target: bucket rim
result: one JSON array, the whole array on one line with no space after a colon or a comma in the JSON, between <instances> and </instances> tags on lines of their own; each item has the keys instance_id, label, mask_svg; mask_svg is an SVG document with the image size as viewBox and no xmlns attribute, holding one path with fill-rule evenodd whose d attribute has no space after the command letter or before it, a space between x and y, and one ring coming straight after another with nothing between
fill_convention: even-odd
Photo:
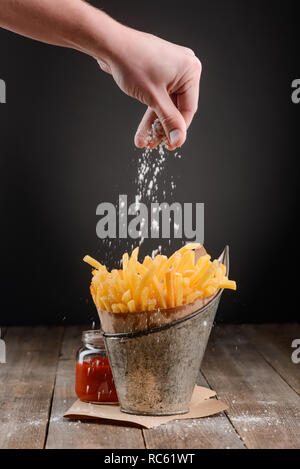
<instances>
[{"instance_id":1,"label":"bucket rim","mask_svg":"<svg viewBox=\"0 0 300 469\"><path fill-rule=\"evenodd\" d=\"M135 331L114 333L107 333L103 331L102 332L104 338L111 339L130 338L152 334L160 331L168 329L176 325L184 322L188 320L193 318L198 315L205 312L211 305L219 301L224 289L220 289L216 295L204 306L189 315L179 319L163 325L152 328ZM224 262L226 266L227 274L229 273L229 247L227 244L218 259L220 262Z\"/></svg>"}]
</instances>

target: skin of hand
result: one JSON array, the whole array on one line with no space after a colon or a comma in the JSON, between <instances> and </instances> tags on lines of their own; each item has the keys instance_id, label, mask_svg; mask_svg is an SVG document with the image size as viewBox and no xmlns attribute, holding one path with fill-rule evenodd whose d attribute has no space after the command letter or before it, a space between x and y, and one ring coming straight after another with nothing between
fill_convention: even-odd
<instances>
[{"instance_id":1,"label":"skin of hand","mask_svg":"<svg viewBox=\"0 0 300 469\"><path fill-rule=\"evenodd\" d=\"M117 22L104 13L81 0L1 0L0 17L0 26L23 35L43 42L76 49L96 58L102 70L111 74L122 91L145 104L147 109L135 136L135 144L139 147L149 146L153 148L159 143L160 139L148 141L149 131L156 117L161 122L171 150L183 144L186 138L186 132L192 120L198 105L201 64L192 50L166 41L150 34L131 29Z\"/></svg>"},{"instance_id":2,"label":"skin of hand","mask_svg":"<svg viewBox=\"0 0 300 469\"><path fill-rule=\"evenodd\" d=\"M156 118L160 120L169 142L168 148L172 150L183 144L186 138L186 132L197 110L199 95L199 88L201 72L201 63L192 50L166 41L152 35L131 29L125 28L122 41L112 59L106 61L98 60L99 65L104 71L111 73L118 86L128 95L147 105L147 109L135 135L135 143L137 147L149 146L153 148L160 142L161 138L148 142L149 131Z\"/></svg>"}]
</instances>

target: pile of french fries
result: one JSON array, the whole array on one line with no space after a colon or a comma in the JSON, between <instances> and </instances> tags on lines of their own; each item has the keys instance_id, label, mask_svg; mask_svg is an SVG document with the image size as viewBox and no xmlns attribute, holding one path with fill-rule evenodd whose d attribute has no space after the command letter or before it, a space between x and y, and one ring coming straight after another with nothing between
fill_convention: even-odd
<instances>
[{"instance_id":1,"label":"pile of french fries","mask_svg":"<svg viewBox=\"0 0 300 469\"><path fill-rule=\"evenodd\" d=\"M191 243L184 246L169 257L158 254L153 258L146 256L141 264L138 259L139 248L134 249L130 257L125 253L122 258L122 269L113 269L110 273L105 266L89 256L85 256L83 260L94 268L90 290L95 304L98 308L115 313L121 313L147 311L170 308L190 303L202 298L206 298L215 294L219 288L224 288L236 290L236 283L226 277L226 267L217 260L211 261L210 255L204 255L195 262L195 250L201 246L197 243Z\"/></svg>"}]
</instances>

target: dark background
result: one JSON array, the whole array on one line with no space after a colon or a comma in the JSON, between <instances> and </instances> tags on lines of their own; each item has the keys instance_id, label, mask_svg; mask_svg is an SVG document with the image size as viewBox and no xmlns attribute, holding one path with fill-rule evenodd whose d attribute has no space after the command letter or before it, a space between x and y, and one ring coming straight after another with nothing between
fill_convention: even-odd
<instances>
[{"instance_id":1,"label":"dark background","mask_svg":"<svg viewBox=\"0 0 300 469\"><path fill-rule=\"evenodd\" d=\"M238 292L224 292L217 317L217 321L234 322L292 321L300 317L297 308L287 307L286 298L291 295L293 286L292 268L297 250L295 227L298 210L296 191L298 185L297 162L297 136L300 108L291 102L291 81L300 78L296 2L276 1L150 1L104 1L94 3L119 20L133 27L159 35L168 40L193 48L203 63L199 111L191 127L187 142L181 150L182 160L169 156L166 171L178 179L177 188L169 202L205 202L205 246L216 257L227 243L231 248L231 278L238 281ZM95 61L79 52L45 45L0 29L0 76L7 84L7 104L0 106L1 200L1 324L86 323L96 319L96 312L89 295L90 269L80 260L87 252L103 261L107 258L107 245L96 238L96 206L103 201L115 202L119 193L134 195L135 162L141 151L134 149L133 136L144 109L142 105L122 94L110 77L99 70ZM120 245L112 252L115 259L119 259L124 246ZM179 245L163 245L168 254ZM149 252L150 244L146 242L141 254Z\"/></svg>"}]
</instances>

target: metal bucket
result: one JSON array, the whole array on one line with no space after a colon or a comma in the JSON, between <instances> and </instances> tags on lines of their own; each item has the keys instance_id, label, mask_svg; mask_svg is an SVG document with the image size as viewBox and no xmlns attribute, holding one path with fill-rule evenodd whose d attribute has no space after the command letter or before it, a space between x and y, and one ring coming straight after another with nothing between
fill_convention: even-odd
<instances>
[{"instance_id":1,"label":"metal bucket","mask_svg":"<svg viewBox=\"0 0 300 469\"><path fill-rule=\"evenodd\" d=\"M188 412L191 398L221 296L223 290L220 290L210 302L199 310L188 316L160 327L147 330L128 333L103 334L122 412L144 415L162 415L183 414ZM229 271L229 249L227 245L219 259Z\"/></svg>"}]
</instances>

